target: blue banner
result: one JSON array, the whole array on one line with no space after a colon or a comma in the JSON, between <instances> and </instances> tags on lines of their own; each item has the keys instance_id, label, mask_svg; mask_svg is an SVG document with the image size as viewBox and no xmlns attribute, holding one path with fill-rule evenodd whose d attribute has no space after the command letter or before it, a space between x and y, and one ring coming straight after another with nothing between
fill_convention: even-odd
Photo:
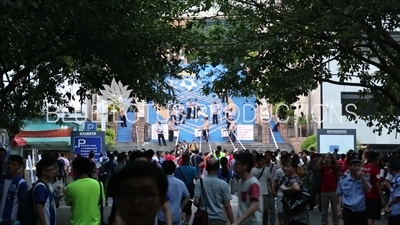
<instances>
[{"instance_id":1,"label":"blue banner","mask_svg":"<svg viewBox=\"0 0 400 225\"><path fill-rule=\"evenodd\" d=\"M82 155L84 157L88 157L89 154L92 150L95 154L95 160L99 159L101 152L102 154L105 150L105 132L102 131L90 132L75 131L71 133L71 150L73 153Z\"/></svg>"}]
</instances>

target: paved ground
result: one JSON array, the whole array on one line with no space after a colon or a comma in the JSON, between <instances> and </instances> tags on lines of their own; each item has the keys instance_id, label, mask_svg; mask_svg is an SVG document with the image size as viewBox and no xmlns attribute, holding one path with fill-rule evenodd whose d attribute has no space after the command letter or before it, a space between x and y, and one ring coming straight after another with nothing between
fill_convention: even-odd
<instances>
[{"instance_id":1,"label":"paved ground","mask_svg":"<svg viewBox=\"0 0 400 225\"><path fill-rule=\"evenodd\" d=\"M69 223L69 214L70 216L69 209L70 208L62 204L58 210L58 225L68 225ZM310 224L313 225L322 224L320 223L321 219L321 213L317 211L319 210L315 210L310 212L310 220L311 218ZM237 209L237 199L235 195L233 199L231 202L234 211L234 215ZM111 208L111 206L107 206L109 207L104 207L105 212L104 213L104 218L108 218ZM376 225L386 225L387 221L383 219L384 220L378 221L374 224ZM343 225L343 222L341 221L340 225ZM328 225L332 225L331 221ZM278 225L278 223L276 220L276 225ZM113 202L111 201L110 201L108 202ZM195 206L194 209L195 211Z\"/></svg>"}]
</instances>

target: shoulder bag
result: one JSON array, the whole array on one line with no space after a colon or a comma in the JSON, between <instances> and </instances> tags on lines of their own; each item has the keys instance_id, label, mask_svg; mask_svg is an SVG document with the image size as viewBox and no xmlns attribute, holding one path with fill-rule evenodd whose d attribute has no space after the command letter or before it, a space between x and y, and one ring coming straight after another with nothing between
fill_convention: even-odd
<instances>
[{"instance_id":1,"label":"shoulder bag","mask_svg":"<svg viewBox=\"0 0 400 225\"><path fill-rule=\"evenodd\" d=\"M201 195L200 200L202 205L204 206L205 210L200 209L200 207L199 206L196 212L195 212L193 221L193 225L207 225L209 224L208 217L207 209L206 194L204 187L203 180L204 179L200 178L201 191Z\"/></svg>"},{"instance_id":2,"label":"shoulder bag","mask_svg":"<svg viewBox=\"0 0 400 225\"><path fill-rule=\"evenodd\" d=\"M290 213L295 214L302 211L303 210L305 210L307 205L309 205L309 204L311 200L311 196L307 190L301 184L300 188L302 189L298 192L291 193L289 194L285 194L284 192L284 197L282 200L283 205L285 212L287 209ZM288 182L285 184L288 184L289 180Z\"/></svg>"},{"instance_id":3,"label":"shoulder bag","mask_svg":"<svg viewBox=\"0 0 400 225\"><path fill-rule=\"evenodd\" d=\"M262 176L265 169L265 167L263 167L262 171L260 173L257 178L259 181L261 177Z\"/></svg>"}]
</instances>

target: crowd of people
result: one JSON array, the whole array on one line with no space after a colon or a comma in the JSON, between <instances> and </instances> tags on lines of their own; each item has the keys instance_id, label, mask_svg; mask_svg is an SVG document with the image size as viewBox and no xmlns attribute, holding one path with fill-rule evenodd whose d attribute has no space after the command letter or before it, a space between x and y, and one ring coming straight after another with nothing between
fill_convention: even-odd
<instances>
[{"instance_id":1,"label":"crowd of people","mask_svg":"<svg viewBox=\"0 0 400 225\"><path fill-rule=\"evenodd\" d=\"M119 225L155 224L160 225L196 224L226 225L224 224L261 225L310 225L309 211L317 209L322 213L320 225L337 224L342 218L344 225L370 225L384 217L389 225L400 225L400 150L387 155L368 149L357 152L351 150L346 154L320 154L313 151L292 152L280 151L252 152L247 150L232 152L218 148L214 151L202 154L198 150L182 149L166 152L155 152L151 150L137 150L130 152L108 152L95 161L93 152L88 158L77 155L67 166L64 158L58 153L53 156L45 153L36 166L37 181L29 188L21 173L23 158L18 155L10 155L2 161L2 176L0 180L0 218L4 221L18 221L23 225L57 225L57 209L63 199L66 206L71 206L70 225L100 224ZM108 206L108 199L113 199L110 216L103 219L103 208ZM232 209L231 200L237 194L238 206L236 212ZM70 183L64 176L70 174L74 177ZM62 182L66 185L65 189L53 184ZM329 210L332 214L332 223L328 222ZM0 148L0 157L6 152Z\"/></svg>"}]
</instances>

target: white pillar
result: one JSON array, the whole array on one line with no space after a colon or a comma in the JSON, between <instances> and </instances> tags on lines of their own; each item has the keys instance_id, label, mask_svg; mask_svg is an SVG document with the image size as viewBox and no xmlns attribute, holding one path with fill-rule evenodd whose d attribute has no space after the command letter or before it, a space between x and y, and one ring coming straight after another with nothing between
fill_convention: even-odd
<instances>
[{"instance_id":1,"label":"white pillar","mask_svg":"<svg viewBox=\"0 0 400 225\"><path fill-rule=\"evenodd\" d=\"M101 131L106 131L106 125L108 114L108 105L106 101L102 100L101 115Z\"/></svg>"}]
</instances>

